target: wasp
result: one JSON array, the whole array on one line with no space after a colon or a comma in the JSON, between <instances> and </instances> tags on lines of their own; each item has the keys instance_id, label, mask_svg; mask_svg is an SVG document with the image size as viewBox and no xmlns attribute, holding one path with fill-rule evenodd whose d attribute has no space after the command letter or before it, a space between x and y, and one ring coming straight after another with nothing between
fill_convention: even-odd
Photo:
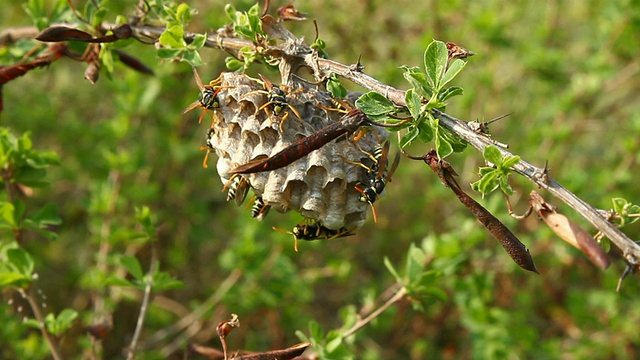
<instances>
[{"instance_id":1,"label":"wasp","mask_svg":"<svg viewBox=\"0 0 640 360\"><path fill-rule=\"evenodd\" d=\"M199 118L198 124L201 123L207 110L214 110L214 112L221 106L217 97L218 93L223 89L231 87L227 86L221 86L222 80L222 75L215 79L210 81L208 85L204 85L195 67L193 67L194 76L200 91L198 99L188 106L181 114L185 114L196 108L202 108L203 112ZM215 120L212 115L212 119Z\"/></svg>"},{"instance_id":2,"label":"wasp","mask_svg":"<svg viewBox=\"0 0 640 360\"><path fill-rule=\"evenodd\" d=\"M227 182L223 187L222 192L227 191L227 196L226 200L230 201L235 199L236 205L241 206L245 199L249 189L251 187L249 181L244 177L240 175L233 175Z\"/></svg>"},{"instance_id":3,"label":"wasp","mask_svg":"<svg viewBox=\"0 0 640 360\"><path fill-rule=\"evenodd\" d=\"M263 199L262 196L258 196L255 200L252 207L251 212L251 217L256 218L260 220L264 219L271 207L271 206L266 203Z\"/></svg>"},{"instance_id":4,"label":"wasp","mask_svg":"<svg viewBox=\"0 0 640 360\"><path fill-rule=\"evenodd\" d=\"M374 220L377 224L377 213L373 204L384 190L387 182L391 182L391 177L397 168L400 160L400 153L397 153L392 165L387 170L388 161L389 143L388 141L381 145L376 146L373 155L359 147L359 149L367 155L372 161L372 166L367 166L360 162L353 162L347 159L344 161L361 166L367 170L368 184L364 188L362 183L358 183L355 188L361 195L359 199L361 202L368 203L371 207Z\"/></svg>"},{"instance_id":5,"label":"wasp","mask_svg":"<svg viewBox=\"0 0 640 360\"><path fill-rule=\"evenodd\" d=\"M316 150L333 140L346 133L353 133L362 126L368 125L372 124L370 119L359 109L354 109L341 117L340 121L332 123L308 136L298 140L274 155L270 157L253 160L245 164L241 165L230 171L231 174L245 174L275 170L286 166Z\"/></svg>"},{"instance_id":6,"label":"wasp","mask_svg":"<svg viewBox=\"0 0 640 360\"><path fill-rule=\"evenodd\" d=\"M212 127L208 129L205 142L205 145L200 147L201 152L202 151L206 151L206 153L203 162L203 166L204 168L208 168L208 158L210 154L210 153L215 152L215 148L213 145L215 131Z\"/></svg>"},{"instance_id":7,"label":"wasp","mask_svg":"<svg viewBox=\"0 0 640 360\"><path fill-rule=\"evenodd\" d=\"M287 107L302 121L302 117L295 107L288 103L287 98L287 93L279 86L274 84L261 74L259 74L264 90L258 90L247 93L242 97L246 97L256 93L262 93L267 95L267 102L259 107L256 112L256 114L263 110L264 110L269 118L272 116L271 111L277 116L284 111ZM283 123L289 117L289 112L287 111L282 118L279 125L281 133L283 132Z\"/></svg>"},{"instance_id":8,"label":"wasp","mask_svg":"<svg viewBox=\"0 0 640 360\"><path fill-rule=\"evenodd\" d=\"M298 241L301 240L309 241L318 240L331 240L337 238L346 237L354 235L353 229L349 230L345 226L337 230L327 228L317 221L313 223L306 221L296 225L290 232L273 226L273 230L290 234L294 237L294 250L298 252Z\"/></svg>"}]
</instances>

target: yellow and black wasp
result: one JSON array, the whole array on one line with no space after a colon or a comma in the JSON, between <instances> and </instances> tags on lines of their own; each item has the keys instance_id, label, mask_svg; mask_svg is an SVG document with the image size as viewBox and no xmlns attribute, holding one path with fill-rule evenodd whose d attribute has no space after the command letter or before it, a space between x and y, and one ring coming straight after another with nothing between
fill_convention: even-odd
<instances>
[{"instance_id":1,"label":"yellow and black wasp","mask_svg":"<svg viewBox=\"0 0 640 360\"><path fill-rule=\"evenodd\" d=\"M269 211L271 207L271 206L266 203L263 199L262 196L257 196L252 206L251 213L251 217L256 218L261 221L266 216Z\"/></svg>"},{"instance_id":2,"label":"yellow and black wasp","mask_svg":"<svg viewBox=\"0 0 640 360\"><path fill-rule=\"evenodd\" d=\"M220 106L217 96L222 89L229 88L229 86L221 86L222 78L221 80L222 75L211 81L206 85L204 85L195 67L193 67L194 76L200 91L198 99L188 106L182 113L185 114L196 108L202 108L203 112L199 118L199 123L201 123L205 114L208 110L212 110L216 111ZM212 114L212 119L215 123L215 119Z\"/></svg>"},{"instance_id":3,"label":"yellow and black wasp","mask_svg":"<svg viewBox=\"0 0 640 360\"><path fill-rule=\"evenodd\" d=\"M227 191L227 201L235 200L236 203L239 207L243 203L251 186L249 181L245 177L241 175L235 174L230 178L224 186L221 192Z\"/></svg>"},{"instance_id":4,"label":"yellow and black wasp","mask_svg":"<svg viewBox=\"0 0 640 360\"><path fill-rule=\"evenodd\" d=\"M204 168L208 168L208 158L210 154L210 153L215 152L215 148L213 145L215 131L212 126L210 127L207 132L206 138L205 141L205 145L200 147L201 152L202 151L206 151L206 153L203 162L203 166Z\"/></svg>"},{"instance_id":5,"label":"yellow and black wasp","mask_svg":"<svg viewBox=\"0 0 640 360\"><path fill-rule=\"evenodd\" d=\"M267 102L262 105L257 109L256 114L263 110L264 110L270 119L272 116L272 111L278 117L287 107L302 121L302 116L295 107L288 103L287 96L287 92L279 86L274 84L261 74L259 74L261 81L255 80L262 83L264 90L258 90L247 93L242 97L246 97L253 94L258 93L266 94L267 98ZM289 115L288 110L280 121L279 127L281 132L283 131L282 125Z\"/></svg>"},{"instance_id":6,"label":"yellow and black wasp","mask_svg":"<svg viewBox=\"0 0 640 360\"><path fill-rule=\"evenodd\" d=\"M384 190L387 182L391 182L391 177L397 168L400 160L400 153L396 154L394 161L391 166L387 169L388 161L388 155L390 143L388 141L381 145L376 146L372 155L358 146L358 148L372 160L371 166L367 166L360 162L353 162L347 159L344 159L350 163L361 166L367 170L368 184L364 185L361 183L356 184L355 190L362 194L358 200L368 203L371 206L374 222L377 222L377 213L373 204Z\"/></svg>"},{"instance_id":7,"label":"yellow and black wasp","mask_svg":"<svg viewBox=\"0 0 640 360\"><path fill-rule=\"evenodd\" d=\"M298 241L301 240L309 241L318 240L330 240L338 238L351 236L355 234L353 231L343 227L337 230L327 228L318 221L312 223L307 220L295 226L290 232L273 226L273 230L290 234L294 237L294 250L298 252Z\"/></svg>"}]
</instances>

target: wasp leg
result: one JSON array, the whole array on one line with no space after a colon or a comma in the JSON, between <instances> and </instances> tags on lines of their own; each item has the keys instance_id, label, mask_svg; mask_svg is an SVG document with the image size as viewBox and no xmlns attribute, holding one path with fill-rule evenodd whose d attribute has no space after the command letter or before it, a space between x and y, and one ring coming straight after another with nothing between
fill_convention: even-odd
<instances>
[{"instance_id":1,"label":"wasp leg","mask_svg":"<svg viewBox=\"0 0 640 360\"><path fill-rule=\"evenodd\" d=\"M211 149L205 146L201 146L200 149L202 151L206 150L207 151L204 158L203 163L203 168L208 168L208 159L210 152L211 154Z\"/></svg>"},{"instance_id":2,"label":"wasp leg","mask_svg":"<svg viewBox=\"0 0 640 360\"><path fill-rule=\"evenodd\" d=\"M350 164L360 166L366 170L367 172L371 172L373 171L372 169L361 162L353 161L342 155L341 156L344 161Z\"/></svg>"},{"instance_id":3,"label":"wasp leg","mask_svg":"<svg viewBox=\"0 0 640 360\"><path fill-rule=\"evenodd\" d=\"M364 189L360 188L359 183L355 185L355 190L362 194L361 201L364 199L366 200L362 202L366 202L370 204L372 210L372 214L374 222L375 223L377 223L378 218L377 216L377 212L373 203L368 197L365 192L366 189Z\"/></svg>"}]
</instances>

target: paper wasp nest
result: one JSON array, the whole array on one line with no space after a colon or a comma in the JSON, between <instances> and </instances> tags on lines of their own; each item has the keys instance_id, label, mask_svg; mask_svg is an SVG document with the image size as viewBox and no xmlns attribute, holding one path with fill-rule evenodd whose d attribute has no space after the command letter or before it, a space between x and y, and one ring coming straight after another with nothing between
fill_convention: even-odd
<instances>
[{"instance_id":1,"label":"paper wasp nest","mask_svg":"<svg viewBox=\"0 0 640 360\"><path fill-rule=\"evenodd\" d=\"M223 184L227 184L231 177L229 171L254 159L271 156L296 141L340 119L342 113L321 108L318 103L328 108L336 108L328 93L308 84L299 83L283 89L287 91L287 102L296 108L303 119L298 118L290 108L286 106L276 115L269 104L270 117L265 110L257 110L268 101L263 86L254 79L235 73L223 73L221 77L221 88L217 95L220 107L215 110L211 127L209 143L218 155L217 170ZM319 149L284 167L273 171L242 175L248 182L257 196L261 196L264 203L281 212L292 210L300 212L304 217L317 220L329 229L352 228L360 227L365 221L369 205L359 201L360 194L354 189L357 182L368 183L365 169L361 166L347 162L345 158L353 162L367 162L368 156L351 141L343 137L328 143ZM388 136L386 130L370 129L357 143L365 151L373 153L375 147ZM288 112L281 131L280 123Z\"/></svg>"}]
</instances>

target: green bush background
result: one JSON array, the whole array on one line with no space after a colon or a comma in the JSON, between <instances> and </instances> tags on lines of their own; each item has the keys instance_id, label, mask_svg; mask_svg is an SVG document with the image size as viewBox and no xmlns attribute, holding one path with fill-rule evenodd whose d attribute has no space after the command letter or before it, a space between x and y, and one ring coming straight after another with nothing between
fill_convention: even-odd
<instances>
[{"instance_id":1,"label":"green bush background","mask_svg":"<svg viewBox=\"0 0 640 360\"><path fill-rule=\"evenodd\" d=\"M395 281L382 264L385 256L400 267L411 242L427 250L429 268L443 272L436 284L450 296L444 301L426 301L423 313L412 309L410 301L402 301L358 333L350 348L356 359L408 358L415 359L491 358L634 359L640 354L640 304L637 277L631 277L616 294L615 285L625 265L619 258L606 273L594 268L581 253L559 240L533 216L521 222L510 219L501 196L495 193L480 201L503 221L530 247L541 276L523 272L423 163L404 161L378 204L379 223L368 222L355 236L324 242L303 243L295 254L290 236L272 231L271 226L289 228L302 219L299 215L272 212L262 223L250 218L247 208L226 204L214 166L201 168L206 125L198 125L196 111L183 117L180 112L197 97L197 88L187 63L159 62L152 47L133 43L125 50L141 58L157 72L155 77L142 76L118 65L111 81L103 76L95 86L83 79L83 65L64 59L43 70L35 70L5 86L1 124L17 134L30 131L36 149L57 151L63 164L49 170L50 185L26 200L30 210L55 202L63 219L58 240L51 242L35 235L25 237L24 247L34 256L45 313L71 307L82 315L62 340L63 353L77 359L89 346L82 328L94 322L92 297L104 290L95 263L100 246L109 246L109 254L136 254L146 270L151 250L131 240L136 207L149 206L158 222L158 253L162 269L184 282L183 288L156 294L142 337L143 343L213 295L231 274L241 275L204 319L203 329L187 341L219 347L214 327L233 312L239 315L243 326L228 338L230 349L269 350L298 343L295 330L306 332L309 321L317 321L325 331L341 327L340 308L367 305ZM530 2L474 1L297 1L294 6L318 21L320 37L326 41L331 59L354 64L361 53L366 73L397 88L407 88L398 66L421 64L423 51L433 38L457 43L478 53L455 81L466 93L452 101L446 111L462 119L487 119L511 112L515 114L491 126L493 138L509 144L512 152L541 167L548 159L551 175L593 206L610 209L612 196L638 200L640 77L640 8L634 1ZM141 299L138 291L107 291L107 309L113 311L114 330L104 341L104 358L120 358L133 333ZM0 304L0 346L8 357L46 359L47 350L38 333L23 328L13 305ZM200 11L188 28L195 32L212 32L226 22L223 2L193 1L188 4ZM464 186L474 180L483 157L471 148L450 158ZM213 79L223 70L225 53L205 48L200 52L207 65L198 69L203 78ZM4 2L1 29L31 24L18 3ZM533 185L514 175L514 205L522 213ZM139 358L162 358L171 339L164 339L141 350ZM111 1L107 19L132 13L130 2ZM311 42L316 34L309 21L285 25ZM571 210L561 205L558 209L589 229ZM624 229L631 238L639 238L639 227L635 225ZM238 1L232 5L246 11L253 3ZM411 153L425 152L429 146L413 146Z\"/></svg>"}]
</instances>

